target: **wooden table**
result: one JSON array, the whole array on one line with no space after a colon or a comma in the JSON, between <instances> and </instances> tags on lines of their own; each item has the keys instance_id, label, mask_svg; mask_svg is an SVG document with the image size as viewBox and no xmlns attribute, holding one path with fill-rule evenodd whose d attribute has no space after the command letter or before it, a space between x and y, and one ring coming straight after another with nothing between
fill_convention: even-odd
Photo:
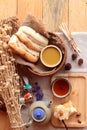
<instances>
[{"instance_id":1,"label":"wooden table","mask_svg":"<svg viewBox=\"0 0 87 130\"><path fill-rule=\"evenodd\" d=\"M44 100L50 100L52 96L50 96L50 94L52 95L50 87L50 81L51 77L50 76L44 77L40 77L36 75L32 74L25 69L24 71L24 68L22 68L19 70L21 74L23 74L27 77L28 77L31 84L33 84L37 81L41 88L41 89L45 96L44 95ZM87 37L87 33L76 33L72 35L74 36L74 38L78 40L81 50L83 50L85 51L82 51L81 56L83 56L84 60L84 62L83 66L78 68L79 71L78 72L83 73L81 72L86 73L87 73L87 62L84 57L87 57L86 54L87 43L86 45ZM84 98L86 94L83 94L84 93L82 92L87 92L87 90L85 91L86 85L84 84L87 83L87 79L85 83L85 77L84 79L85 74L84 73L81 77L80 75L79 73L78 76L80 76L78 79L78 82L76 79L76 82L73 82L75 86L74 87L76 90L76 86L79 87L81 87L81 89L79 89L81 95L82 94L82 97L80 101L77 97L76 99L77 95L78 97L78 92L74 93L74 90L72 94L75 94L73 98L75 99L76 98L75 103L75 104L79 104L77 103L78 99L81 103L82 106L78 108L82 111L81 112L84 110L87 111L86 109L87 103L86 103L83 104L85 105L82 105L83 101L84 100L84 102L86 102L86 100ZM8 118L7 114L3 113L0 110L0 130L13 130L10 127L9 119ZM26 128L23 130L39 130L37 129L45 130L43 129L47 128L47 130L54 130L58 129L63 130L65 129L56 128L49 122L45 127L45 124L42 128L42 126L38 127L38 125L30 125L32 126L27 129ZM67 73L72 75L72 72L77 73L77 67L76 69L77 65L77 61L75 62L72 61L72 67L71 71L65 73L67 74ZM28 118L28 113L25 108L24 113L23 115L22 113L23 119L24 121L28 120L29 116ZM67 62L69 62L69 60L71 64L70 58L71 59L70 57L69 57L71 53L69 52L71 52L69 46L67 46L67 51L68 49L67 53L69 54L67 58ZM85 128L79 128L79 130L87 130L87 127L83 127ZM73 128L73 130L78 130L78 128ZM74 79L70 79L71 82L75 80ZM87 115L86 114L86 112L83 114L82 112L82 115ZM68 45L67 40L65 43L67 45ZM83 119L86 120L87 123L87 118L85 118ZM80 86L81 84L82 82L83 84L84 85ZM80 79L81 79L83 80L79 82ZM72 130L70 127L69 130ZM64 72L63 70L60 71ZM74 75L76 76L78 74ZM65 39L63 39L64 40L65 42ZM85 44L85 48L84 46ZM59 74L58 72L57 74Z\"/></svg>"},{"instance_id":2,"label":"wooden table","mask_svg":"<svg viewBox=\"0 0 87 130\"><path fill-rule=\"evenodd\" d=\"M29 13L39 18L45 23L47 28L52 31L59 31L58 25L62 22L65 22L68 26L71 32L86 32L87 30L87 0L77 0L79 1L73 0L0 0L0 19L3 19L12 16L18 16L19 19L21 24L27 15ZM0 121L3 127L1 128L0 126L0 130L10 130L9 126L8 119L7 115L0 117ZM50 129L48 130L52 130L51 126L46 126ZM86 130L87 128L83 128L83 130ZM2 121L3 119L4 121L4 122ZM56 129L54 128L53 128L54 130ZM74 130L76 130L75 128ZM80 128L79 130L81 130Z\"/></svg>"},{"instance_id":3,"label":"wooden table","mask_svg":"<svg viewBox=\"0 0 87 130\"><path fill-rule=\"evenodd\" d=\"M75 32L86 32L87 30L87 0L54 0L0 0L0 19L6 18L7 17L17 15L19 19L21 24L27 15L29 13L39 18L45 23L47 28L52 31L59 31L58 25L62 22L65 22L68 26L70 30L70 31Z\"/></svg>"}]
</instances>

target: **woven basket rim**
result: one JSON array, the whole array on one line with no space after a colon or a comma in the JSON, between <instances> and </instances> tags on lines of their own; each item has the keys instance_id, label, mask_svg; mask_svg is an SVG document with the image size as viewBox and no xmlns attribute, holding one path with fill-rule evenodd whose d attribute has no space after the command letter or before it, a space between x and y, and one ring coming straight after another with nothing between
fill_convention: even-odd
<instances>
[{"instance_id":1,"label":"woven basket rim","mask_svg":"<svg viewBox=\"0 0 87 130\"><path fill-rule=\"evenodd\" d=\"M57 37L58 41L59 39L59 43L60 43L64 50L64 52L63 59L61 63L57 68L55 67L57 69L52 69L54 70L47 73L39 73L34 71L28 67L28 70L32 73L39 76L50 76L61 70L65 64L65 63L67 56L67 50L65 44L61 38L60 38L58 34L52 33L50 33Z\"/></svg>"}]
</instances>

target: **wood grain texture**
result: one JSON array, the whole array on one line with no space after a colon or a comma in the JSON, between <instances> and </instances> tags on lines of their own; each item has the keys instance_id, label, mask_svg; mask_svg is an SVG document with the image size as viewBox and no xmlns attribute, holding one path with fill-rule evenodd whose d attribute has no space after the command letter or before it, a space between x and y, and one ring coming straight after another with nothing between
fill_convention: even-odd
<instances>
[{"instance_id":1,"label":"wood grain texture","mask_svg":"<svg viewBox=\"0 0 87 130\"><path fill-rule=\"evenodd\" d=\"M81 116L79 118L81 121L81 123L78 123L78 118L77 116L76 118L76 114L72 114L67 121L66 119L65 122L66 123L68 127L77 128L75 127L79 128L86 127L87 125L87 113L86 115L87 109L86 110L87 106L87 100L86 102L87 96L87 88L86 90L87 82L87 74L83 73L66 73L61 74L57 74L53 75L52 79L51 80L52 83L55 79L59 78L63 78L61 77L68 79L66 80L70 80L69 81L72 86L72 91L69 97L66 97L68 98L57 100L59 99L53 96L53 109L54 111L54 107L59 104L61 103L61 104L66 102L70 100L71 100L74 107L76 108L77 112L80 112L81 114ZM57 118L56 119L52 113L51 122L54 127L64 127L64 126ZM83 93L83 97L82 95Z\"/></svg>"},{"instance_id":2,"label":"wood grain texture","mask_svg":"<svg viewBox=\"0 0 87 130\"><path fill-rule=\"evenodd\" d=\"M87 31L87 0L76 0L78 1L74 0L69 0L69 17L68 15L69 19L69 28L70 30L76 32L74 31L78 32L83 31Z\"/></svg>"},{"instance_id":3,"label":"wood grain texture","mask_svg":"<svg viewBox=\"0 0 87 130\"><path fill-rule=\"evenodd\" d=\"M21 24L29 12L32 16L33 15L38 18L42 19L45 24L46 24L47 28L51 31L59 31L59 29L58 27L61 22L65 22L68 26L70 31L73 32L82 32L80 31L86 32L87 30L87 0L54 0L0 0L0 19L3 19L8 17L17 15L19 19L21 22Z\"/></svg>"},{"instance_id":4,"label":"wood grain texture","mask_svg":"<svg viewBox=\"0 0 87 130\"><path fill-rule=\"evenodd\" d=\"M8 18L8 17L12 16L16 16L17 14L17 0L8 0L10 1L6 0L0 0L0 19Z\"/></svg>"},{"instance_id":5,"label":"wood grain texture","mask_svg":"<svg viewBox=\"0 0 87 130\"><path fill-rule=\"evenodd\" d=\"M62 15L62 21L60 21L66 23L66 24L69 29L69 0L65 0L63 11L63 15L62 13L63 17Z\"/></svg>"},{"instance_id":6,"label":"wood grain texture","mask_svg":"<svg viewBox=\"0 0 87 130\"><path fill-rule=\"evenodd\" d=\"M42 0L18 0L18 16L21 22L22 23L25 18L28 14L34 15L36 17L40 19L42 19Z\"/></svg>"},{"instance_id":7,"label":"wood grain texture","mask_svg":"<svg viewBox=\"0 0 87 130\"><path fill-rule=\"evenodd\" d=\"M0 111L0 130L13 130L10 126L10 124L9 119L7 113L6 113L2 111Z\"/></svg>"},{"instance_id":8,"label":"wood grain texture","mask_svg":"<svg viewBox=\"0 0 87 130\"><path fill-rule=\"evenodd\" d=\"M63 15L64 3L67 1L65 0L60 0L62 1L58 0L43 0L43 18L44 24L45 22L47 24L47 28L51 31L58 31L58 26L61 22L64 14Z\"/></svg>"}]
</instances>

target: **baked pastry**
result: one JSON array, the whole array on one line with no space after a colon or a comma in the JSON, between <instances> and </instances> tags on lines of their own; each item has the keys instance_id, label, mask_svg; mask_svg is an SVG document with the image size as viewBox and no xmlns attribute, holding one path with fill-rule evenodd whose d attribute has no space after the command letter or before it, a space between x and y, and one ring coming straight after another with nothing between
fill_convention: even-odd
<instances>
[{"instance_id":1,"label":"baked pastry","mask_svg":"<svg viewBox=\"0 0 87 130\"><path fill-rule=\"evenodd\" d=\"M24 43L20 41L16 35L13 35L10 39L9 43L8 44L14 53L18 54L23 58L31 62L36 62L37 61L39 56L39 52L37 52L28 48Z\"/></svg>"},{"instance_id":2,"label":"baked pastry","mask_svg":"<svg viewBox=\"0 0 87 130\"><path fill-rule=\"evenodd\" d=\"M60 120L66 120L64 119L68 120L70 116L71 115L76 112L77 112L76 108L74 107L73 106L71 101L68 101L68 102L62 105L62 104L55 106L54 111L54 117L59 119Z\"/></svg>"},{"instance_id":3,"label":"baked pastry","mask_svg":"<svg viewBox=\"0 0 87 130\"><path fill-rule=\"evenodd\" d=\"M17 32L16 34L12 35L8 44L11 49L16 53L20 55L22 57L29 61L34 63L35 61L36 63L39 58L39 54L44 47L48 45L48 39L43 36L40 34L36 32L36 31L29 27L25 26L21 26Z\"/></svg>"}]
</instances>

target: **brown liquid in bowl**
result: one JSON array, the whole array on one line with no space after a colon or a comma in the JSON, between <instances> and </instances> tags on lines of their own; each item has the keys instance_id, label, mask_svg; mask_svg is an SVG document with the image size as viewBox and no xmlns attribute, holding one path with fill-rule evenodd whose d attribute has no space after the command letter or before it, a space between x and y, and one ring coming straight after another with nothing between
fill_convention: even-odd
<instances>
[{"instance_id":1,"label":"brown liquid in bowl","mask_svg":"<svg viewBox=\"0 0 87 130\"><path fill-rule=\"evenodd\" d=\"M57 64L60 59L60 53L56 48L52 47L50 47L46 48L43 52L42 56L44 63L45 63L49 65L53 65Z\"/></svg>"},{"instance_id":2,"label":"brown liquid in bowl","mask_svg":"<svg viewBox=\"0 0 87 130\"><path fill-rule=\"evenodd\" d=\"M61 80L56 81L54 84L53 89L56 95L62 96L67 94L69 90L69 85L67 81L65 80L59 79Z\"/></svg>"}]
</instances>

